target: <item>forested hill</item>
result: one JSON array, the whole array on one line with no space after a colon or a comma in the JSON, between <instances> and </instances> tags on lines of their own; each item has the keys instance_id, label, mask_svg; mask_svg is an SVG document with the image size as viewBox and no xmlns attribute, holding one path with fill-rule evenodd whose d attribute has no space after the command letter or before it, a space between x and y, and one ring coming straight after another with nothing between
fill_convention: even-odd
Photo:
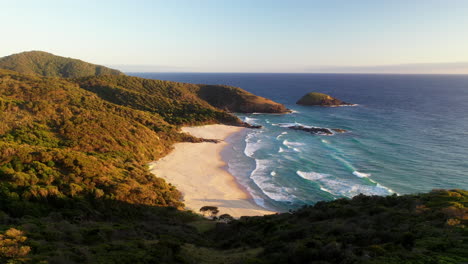
<instances>
[{"instance_id":1,"label":"forested hill","mask_svg":"<svg viewBox=\"0 0 468 264\"><path fill-rule=\"evenodd\" d=\"M70 58L61 57L43 51L29 51L0 58L0 69L6 69L29 75L52 77L73 78L85 89L92 91L111 102L134 107L138 109L152 111L156 110L160 113L164 113L164 117L180 123L191 124L198 122L197 112L201 109L194 109L198 104L204 107L208 104L218 109L234 112L286 113L290 111L283 105L262 97L254 95L237 87L218 85L197 85L165 81L153 80L127 76L120 71ZM220 117L228 123L238 123L228 116ZM183 102L174 109L171 104L178 100ZM187 116L190 112L194 112L192 116Z\"/></svg>"},{"instance_id":2,"label":"forested hill","mask_svg":"<svg viewBox=\"0 0 468 264\"><path fill-rule=\"evenodd\" d=\"M53 55L53 54L41 51L31 51L27 52L24 52L0 58L0 68L12 70L21 73L31 75L38 75L52 77L56 77L71 78L88 76L111 75L124 75L120 71L112 69L106 67L85 62L80 60Z\"/></svg>"}]
</instances>

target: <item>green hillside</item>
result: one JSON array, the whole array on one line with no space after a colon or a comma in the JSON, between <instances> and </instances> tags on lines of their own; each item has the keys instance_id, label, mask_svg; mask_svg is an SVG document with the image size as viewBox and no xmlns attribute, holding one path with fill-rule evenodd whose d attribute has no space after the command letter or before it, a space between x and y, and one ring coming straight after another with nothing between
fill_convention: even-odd
<instances>
[{"instance_id":1,"label":"green hillside","mask_svg":"<svg viewBox=\"0 0 468 264\"><path fill-rule=\"evenodd\" d=\"M27 52L24 52L0 58L0 68L11 70L21 73L31 75L38 75L52 77L74 78L88 76L113 75L123 75L120 71L112 69L102 66L89 63L75 59L62 57L41 51L31 51Z\"/></svg>"},{"instance_id":2,"label":"green hillside","mask_svg":"<svg viewBox=\"0 0 468 264\"><path fill-rule=\"evenodd\" d=\"M178 192L158 178L155 182L144 166L148 162L161 157L170 151L172 144L188 136L178 134L177 128L166 122L159 115L116 105L105 101L67 80L24 75L0 69L0 117L2 121L0 128L0 173L2 177L2 184L11 191L16 192L21 196L33 199L50 197L85 196L107 197L128 202L152 205L180 205Z\"/></svg>"},{"instance_id":3,"label":"green hillside","mask_svg":"<svg viewBox=\"0 0 468 264\"><path fill-rule=\"evenodd\" d=\"M191 124L216 123L221 122L227 124L239 125L243 123L236 117L211 105L192 91L198 88L197 85L167 81L144 79L144 78L125 76L99 76L77 79L76 82L84 89L93 92L103 99L110 102L120 105L127 106L132 108L159 114L165 120L169 123L191 125Z\"/></svg>"}]
</instances>

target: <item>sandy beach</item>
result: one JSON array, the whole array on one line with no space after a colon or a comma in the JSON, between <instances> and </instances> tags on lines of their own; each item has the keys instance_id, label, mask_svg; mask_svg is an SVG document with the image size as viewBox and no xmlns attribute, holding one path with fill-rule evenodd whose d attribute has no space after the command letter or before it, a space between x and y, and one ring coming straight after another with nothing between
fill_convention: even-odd
<instances>
[{"instance_id":1,"label":"sandy beach","mask_svg":"<svg viewBox=\"0 0 468 264\"><path fill-rule=\"evenodd\" d=\"M235 133L239 133L245 128L223 125L208 125L197 127L187 127L183 128L184 132L189 133L197 137L223 140L219 143L212 143L208 142L200 143L179 143L175 144L175 149L167 156L157 161L150 163L150 169L152 173L167 180L169 182L177 187L184 195L184 201L186 208L195 212L199 212L199 209L204 206L215 206L219 208L219 215L224 214L228 214L234 217L262 215L276 213L267 210L255 204L249 195L236 181L234 177L226 169L226 164L223 160L221 154L222 150L229 145L224 140Z\"/></svg>"}]
</instances>

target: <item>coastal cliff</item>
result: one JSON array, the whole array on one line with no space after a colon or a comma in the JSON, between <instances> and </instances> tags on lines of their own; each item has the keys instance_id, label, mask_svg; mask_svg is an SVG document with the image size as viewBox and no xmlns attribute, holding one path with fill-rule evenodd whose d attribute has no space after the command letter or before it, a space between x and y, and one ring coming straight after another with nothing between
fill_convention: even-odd
<instances>
[{"instance_id":1,"label":"coastal cliff","mask_svg":"<svg viewBox=\"0 0 468 264\"><path fill-rule=\"evenodd\" d=\"M266 98L260 97L239 88L221 85L198 85L198 88L195 88L195 92L199 95L198 96L217 108L232 112L245 113L288 113L291 111L283 105Z\"/></svg>"}]
</instances>

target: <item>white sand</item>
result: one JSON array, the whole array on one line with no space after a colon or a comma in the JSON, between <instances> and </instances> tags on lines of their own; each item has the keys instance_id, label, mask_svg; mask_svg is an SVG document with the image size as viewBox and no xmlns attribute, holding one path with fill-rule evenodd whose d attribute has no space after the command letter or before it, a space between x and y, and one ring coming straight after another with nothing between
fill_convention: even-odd
<instances>
[{"instance_id":1,"label":"white sand","mask_svg":"<svg viewBox=\"0 0 468 264\"><path fill-rule=\"evenodd\" d=\"M225 169L226 163L222 160L221 151L229 144L223 141L219 143L177 143L173 152L161 159L157 161L150 163L150 169L152 173L167 180L169 182L177 187L184 195L184 201L186 208L198 213L200 208L204 206L214 206L218 207L219 211L218 215L227 213L234 217L262 215L274 213L263 208L255 204L247 192L240 187L234 177ZM208 126L190 127L183 128L183 131L201 138L224 140L233 134L241 132L245 128L223 125L206 125Z\"/></svg>"}]
</instances>

